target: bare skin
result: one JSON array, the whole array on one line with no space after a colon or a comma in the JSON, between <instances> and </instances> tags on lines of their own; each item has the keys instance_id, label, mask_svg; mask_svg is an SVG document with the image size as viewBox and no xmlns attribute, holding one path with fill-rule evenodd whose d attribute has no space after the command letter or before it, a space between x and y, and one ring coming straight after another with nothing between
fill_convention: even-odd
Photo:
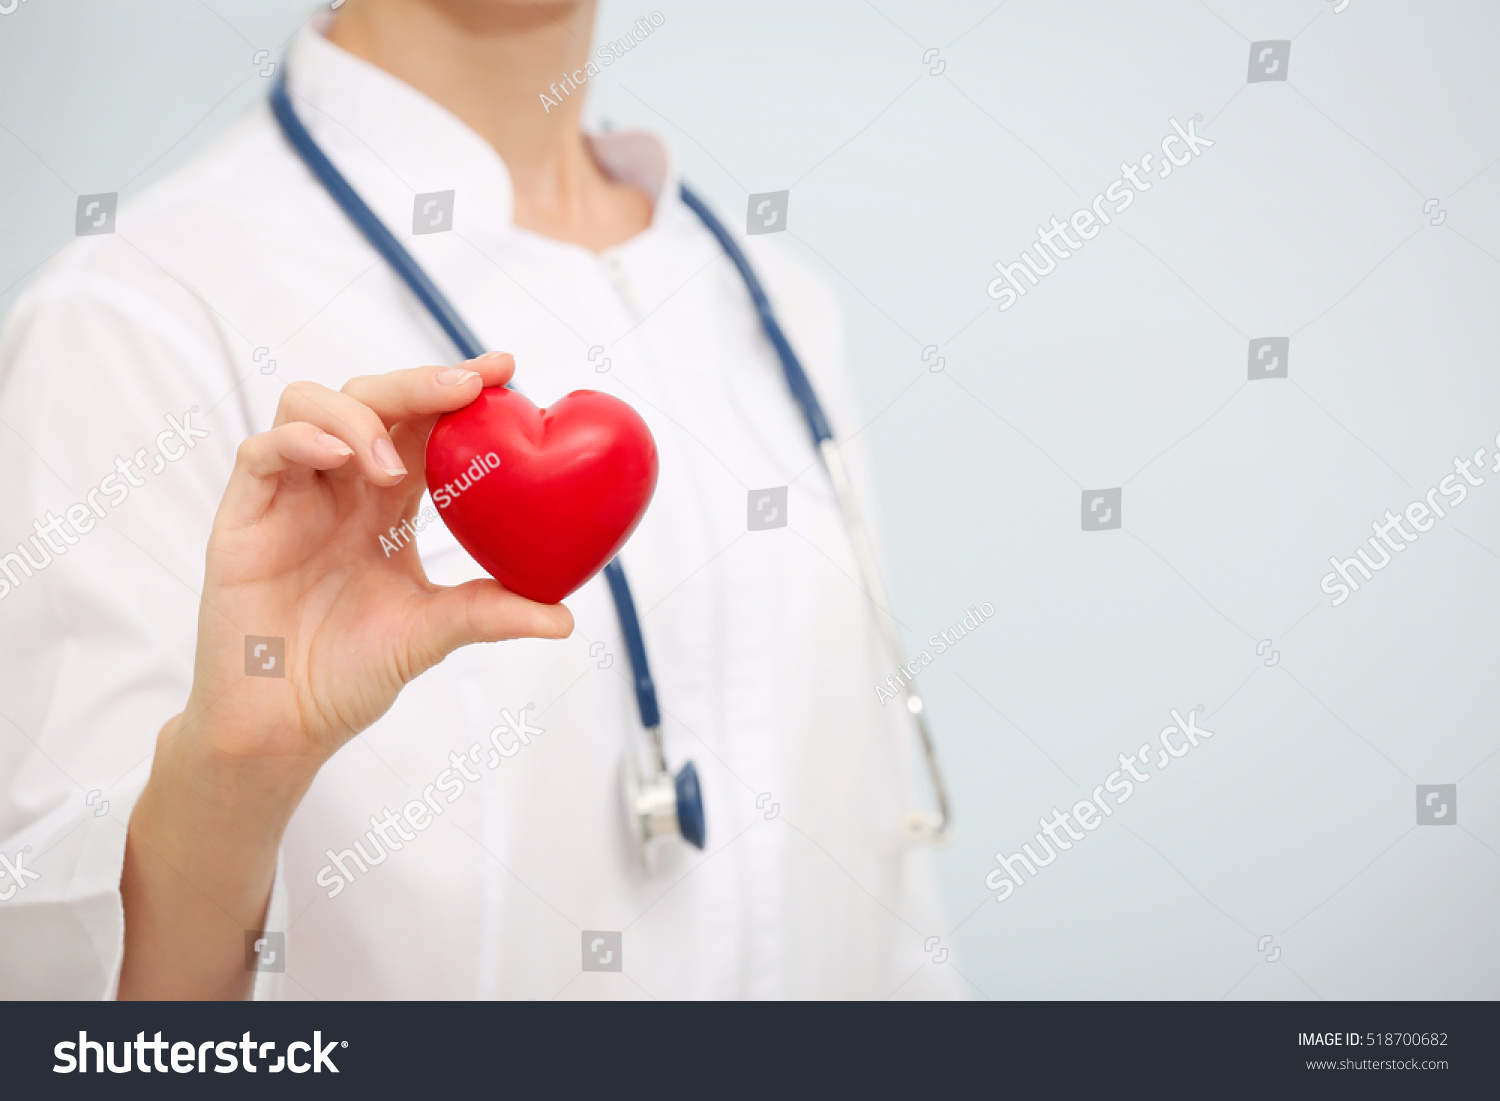
<instances>
[{"instance_id":1,"label":"bare skin","mask_svg":"<svg viewBox=\"0 0 1500 1101\"><path fill-rule=\"evenodd\" d=\"M594 15L594 3L475 0L349 0L327 37L341 47L385 70L440 103L490 143L507 164L515 189L515 224L538 234L599 250L618 244L645 228L652 216L651 200L645 193L609 179L593 160L579 125L582 95L573 93L545 112L538 97L565 73L581 68L587 60Z\"/></svg>"},{"instance_id":2,"label":"bare skin","mask_svg":"<svg viewBox=\"0 0 1500 1101\"><path fill-rule=\"evenodd\" d=\"M526 637L565 638L574 625L567 608L529 602L487 579L448 589L429 583L411 547L387 557L374 535L415 516L423 490L422 451L435 416L471 403L484 387L507 382L516 367L510 355L495 353L453 368L425 367L350 380L339 392L301 382L284 391L273 428L242 443L209 537L192 688L184 710L162 726L149 781L131 816L121 887L126 915L120 999L237 999L248 995L244 935L264 920L282 834L324 761L388 710L404 685L461 645ZM597 250L628 240L650 223L649 197L608 179L593 160L579 126L577 97L545 113L537 96L561 73L583 65L591 34L593 3L512 3L501 0L350 0L340 10L329 38L429 95L489 141L505 161L514 182L516 223L534 232ZM250 634L285 638L285 678L244 677L244 637Z\"/></svg>"}]
</instances>

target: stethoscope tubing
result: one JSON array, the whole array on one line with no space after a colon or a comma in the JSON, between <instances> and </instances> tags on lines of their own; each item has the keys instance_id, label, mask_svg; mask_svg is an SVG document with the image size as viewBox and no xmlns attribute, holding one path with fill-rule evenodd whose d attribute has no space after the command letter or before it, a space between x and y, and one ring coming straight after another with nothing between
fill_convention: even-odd
<instances>
[{"instance_id":1,"label":"stethoscope tubing","mask_svg":"<svg viewBox=\"0 0 1500 1101\"><path fill-rule=\"evenodd\" d=\"M874 604L888 648L899 664L905 665L904 652L882 580L877 560L829 423L803 366L786 337L759 280L737 242L708 206L684 184L680 188L681 198L717 240L742 278L765 334L775 350L789 388L802 413L815 448L835 490L869 599ZM288 142L333 200L430 313L465 358L475 358L486 351L449 300L332 163L297 115L287 94L284 64L271 87L270 108ZM622 565L617 557L603 567L632 664L634 690L642 724L650 735L657 768L665 772L658 703L640 622ZM915 839L940 844L950 839L952 818L948 792L920 697L909 680L903 687L907 708L914 721L937 805L935 814L914 813L908 825Z\"/></svg>"}]
</instances>

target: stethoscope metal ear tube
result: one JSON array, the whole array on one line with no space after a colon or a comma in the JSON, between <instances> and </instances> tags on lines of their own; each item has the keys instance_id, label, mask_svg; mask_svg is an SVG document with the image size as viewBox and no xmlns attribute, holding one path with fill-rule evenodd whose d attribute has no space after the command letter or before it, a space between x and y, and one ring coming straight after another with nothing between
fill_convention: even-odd
<instances>
[{"instance_id":1,"label":"stethoscope metal ear tube","mask_svg":"<svg viewBox=\"0 0 1500 1101\"><path fill-rule=\"evenodd\" d=\"M759 281L742 250L708 207L684 185L680 196L713 234L738 270L755 307L763 330L777 353L788 386L801 409L814 444L836 492L845 525L854 548L867 595L874 605L890 652L899 664L905 666L904 653L874 553L837 445L805 370L786 338ZM908 710L915 724L928 774L938 806L934 812L914 811L908 814L906 824L911 839L937 845L949 844L953 837L951 808L946 783L924 712L922 700L909 680L903 689Z\"/></svg>"},{"instance_id":2,"label":"stethoscope metal ear tube","mask_svg":"<svg viewBox=\"0 0 1500 1101\"><path fill-rule=\"evenodd\" d=\"M616 557L604 569L629 654L639 713L651 749L650 774L643 773L634 751L627 753L624 775L626 812L643 861L649 866L652 842L674 835L702 849L706 834L701 792L695 766L689 760L674 778L667 766L660 726L660 714L641 628L622 565ZM900 662L903 653L873 552L833 436L811 383L780 327L756 275L736 242L707 206L683 184L681 197L719 242L743 278L766 336L774 347L793 397L800 407L838 498L865 584L892 653ZM339 172L297 116L286 90L284 64L269 93L272 112L290 145L351 221L404 281L467 359L483 354L484 348L443 293ZM913 839L942 844L952 836L948 794L919 697L908 682L905 688L906 705L915 722L938 806L936 812L913 812L906 823Z\"/></svg>"},{"instance_id":3,"label":"stethoscope metal ear tube","mask_svg":"<svg viewBox=\"0 0 1500 1101\"><path fill-rule=\"evenodd\" d=\"M859 513L857 502L837 445L831 437L820 441L819 451L837 495L844 521L856 554L868 597L875 606L889 649L899 665L905 666L905 658L896 623L891 611L872 545ZM934 742L925 718L923 703L912 681L906 681L904 691L907 708L915 723L927 770L937 804L936 811L914 810L907 815L906 826L913 840L936 845L947 845L953 837L949 799L944 776L937 759Z\"/></svg>"}]
</instances>

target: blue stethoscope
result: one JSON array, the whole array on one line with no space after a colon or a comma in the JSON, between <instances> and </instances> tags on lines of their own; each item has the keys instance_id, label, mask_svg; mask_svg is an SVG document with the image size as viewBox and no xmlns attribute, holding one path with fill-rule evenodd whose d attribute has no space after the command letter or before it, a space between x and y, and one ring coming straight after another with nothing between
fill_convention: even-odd
<instances>
[{"instance_id":1,"label":"blue stethoscope","mask_svg":"<svg viewBox=\"0 0 1500 1101\"><path fill-rule=\"evenodd\" d=\"M660 713L637 612L618 557L604 567L631 662L640 719L651 741L652 771L643 774L633 752L626 755L625 803L639 851L649 867L653 840L675 835L702 850L707 832L696 766L689 760L674 777L667 767L660 728ZM802 365L787 340L756 275L729 232L701 200L683 184L680 197L718 241L739 272L759 316L762 329L776 351L790 391L797 402L838 497L869 597L876 607L891 653L902 667L907 666L872 548L860 517L844 465L821 406ZM339 172L297 116L286 90L284 67L271 88L270 106L283 134L307 167L358 229L415 294L465 358L475 358L486 351L443 293ZM951 817L947 791L919 696L909 679L903 689L907 708L914 721L937 804L935 810L908 813L905 826L911 839L940 845L951 838Z\"/></svg>"}]
</instances>

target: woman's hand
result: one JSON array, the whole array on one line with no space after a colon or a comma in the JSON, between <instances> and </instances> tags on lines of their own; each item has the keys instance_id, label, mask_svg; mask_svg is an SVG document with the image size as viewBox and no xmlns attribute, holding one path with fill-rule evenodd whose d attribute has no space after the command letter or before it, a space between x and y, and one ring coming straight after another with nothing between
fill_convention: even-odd
<instances>
[{"instance_id":1,"label":"woman's hand","mask_svg":"<svg viewBox=\"0 0 1500 1101\"><path fill-rule=\"evenodd\" d=\"M274 428L243 442L210 537L200 616L194 685L183 717L223 755L297 761L315 767L387 711L404 685L463 644L527 637L562 638L573 628L565 607L540 605L514 594L488 578L447 589L428 583L410 539L391 534L416 515L424 489L422 452L437 415L472 403L483 388L508 382L515 365L509 354L495 353L454 368L421 368L353 379L338 393L310 383L295 383L283 393ZM284 675L279 678L246 676L246 636L284 638Z\"/></svg>"},{"instance_id":2,"label":"woman's hand","mask_svg":"<svg viewBox=\"0 0 1500 1101\"><path fill-rule=\"evenodd\" d=\"M250 984L244 965L244 933L262 924L284 826L325 760L384 713L405 684L463 644L525 637L562 638L573 630L567 608L534 604L486 578L448 589L429 583L408 538L391 554L391 531L415 517L424 488L422 452L437 415L472 403L484 387L504 384L515 370L511 356L496 352L453 368L422 368L354 379L338 392L308 383L293 384L284 392L273 428L242 443L210 536L200 611L193 686L184 712L168 722L159 735L151 777L131 817L122 882L127 927L120 997L243 997ZM246 675L252 635L284 640L281 677Z\"/></svg>"}]
</instances>

